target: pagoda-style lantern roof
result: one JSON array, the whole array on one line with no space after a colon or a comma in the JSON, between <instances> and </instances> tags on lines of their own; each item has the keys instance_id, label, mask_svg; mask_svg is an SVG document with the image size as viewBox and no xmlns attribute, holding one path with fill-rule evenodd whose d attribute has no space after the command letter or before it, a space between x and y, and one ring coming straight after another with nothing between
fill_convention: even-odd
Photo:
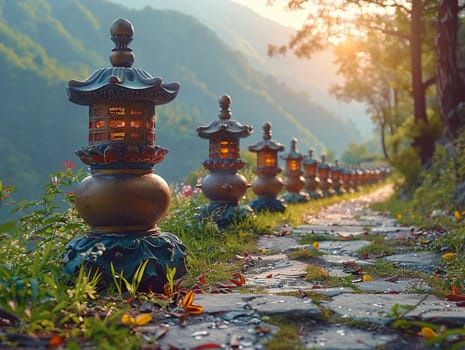
<instances>
[{"instance_id":1,"label":"pagoda-style lantern roof","mask_svg":"<svg viewBox=\"0 0 465 350\"><path fill-rule=\"evenodd\" d=\"M255 144L251 145L248 147L249 151L254 152L258 152L270 150L272 151L279 152L284 151L285 147L284 145L276 141L271 139L272 134L271 131L271 123L269 122L265 122L263 126L264 133L263 135L263 139L259 141Z\"/></svg>"},{"instance_id":2,"label":"pagoda-style lantern roof","mask_svg":"<svg viewBox=\"0 0 465 350\"><path fill-rule=\"evenodd\" d=\"M155 112L155 106L168 103L176 97L180 87L178 83L163 84L161 78L154 77L142 69L132 67L134 60L134 55L129 45L133 39L134 29L132 23L125 19L117 19L112 24L110 30L111 38L115 45L110 56L111 67L102 68L92 73L86 81L69 80L67 92L70 101L77 104L89 106L89 128L88 147L80 149L76 153L83 163L90 165L94 169L98 167L120 169L128 166L139 169L148 169L163 160L169 150L156 145Z\"/></svg>"},{"instance_id":3,"label":"pagoda-style lantern roof","mask_svg":"<svg viewBox=\"0 0 465 350\"><path fill-rule=\"evenodd\" d=\"M319 169L327 169L331 168L331 164L327 162L326 161L326 155L323 154L321 157L321 162L319 164Z\"/></svg>"},{"instance_id":4,"label":"pagoda-style lantern roof","mask_svg":"<svg viewBox=\"0 0 465 350\"><path fill-rule=\"evenodd\" d=\"M303 161L303 166L307 166L315 164L318 164L318 162L317 160L313 158L314 151L313 149L309 149L308 154Z\"/></svg>"},{"instance_id":5,"label":"pagoda-style lantern roof","mask_svg":"<svg viewBox=\"0 0 465 350\"><path fill-rule=\"evenodd\" d=\"M235 120L231 119L231 111L229 107L231 102L231 98L227 95L223 95L219 100L220 110L219 119L212 121L209 125L196 127L196 131L198 132L199 137L208 139L225 137L228 138L243 138L247 137L252 133L253 129L250 125L244 125Z\"/></svg>"},{"instance_id":6,"label":"pagoda-style lantern roof","mask_svg":"<svg viewBox=\"0 0 465 350\"><path fill-rule=\"evenodd\" d=\"M206 169L213 170L224 169L237 170L242 169L245 165L245 161L240 158L240 154L239 139L247 137L253 132L253 128L248 125L244 125L235 120L231 120L231 112L229 107L232 99L226 94L219 99L220 110L219 119L213 121L209 124L205 126L198 126L196 130L201 138L209 139L209 159L202 163Z\"/></svg>"},{"instance_id":7,"label":"pagoda-style lantern roof","mask_svg":"<svg viewBox=\"0 0 465 350\"><path fill-rule=\"evenodd\" d=\"M340 167L339 162L338 160L335 160L334 164L331 168L331 170L334 174L335 172L339 174L340 174L344 168Z\"/></svg>"},{"instance_id":8,"label":"pagoda-style lantern roof","mask_svg":"<svg viewBox=\"0 0 465 350\"><path fill-rule=\"evenodd\" d=\"M133 38L134 28L132 24L126 19L119 19L114 21L110 28L111 38L115 45L110 56L110 61L113 67L107 67L99 69L93 73L84 81L69 80L67 91L70 102L82 105L90 105L100 101L151 101L156 105L165 104L173 100L176 96L180 87L178 83L163 84L161 78L151 76L149 73L139 68L132 67L134 60L134 55L129 45Z\"/></svg>"},{"instance_id":9,"label":"pagoda-style lantern roof","mask_svg":"<svg viewBox=\"0 0 465 350\"><path fill-rule=\"evenodd\" d=\"M284 160L291 160L289 159L301 161L303 159L303 155L296 149L297 140L296 138L292 138L290 142L290 151L280 156Z\"/></svg>"}]
</instances>

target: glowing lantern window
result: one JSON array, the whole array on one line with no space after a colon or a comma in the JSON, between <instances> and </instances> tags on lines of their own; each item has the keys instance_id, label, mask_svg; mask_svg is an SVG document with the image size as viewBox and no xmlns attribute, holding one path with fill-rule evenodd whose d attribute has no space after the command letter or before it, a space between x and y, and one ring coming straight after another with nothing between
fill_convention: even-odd
<instances>
[{"instance_id":1,"label":"glowing lantern window","mask_svg":"<svg viewBox=\"0 0 465 350\"><path fill-rule=\"evenodd\" d=\"M121 119L111 119L109 122L109 127L113 129L117 129L124 128L125 126L125 121Z\"/></svg>"},{"instance_id":2,"label":"glowing lantern window","mask_svg":"<svg viewBox=\"0 0 465 350\"><path fill-rule=\"evenodd\" d=\"M143 125L144 124L142 120L132 120L134 121L130 121L130 127L133 128L141 128Z\"/></svg>"},{"instance_id":3,"label":"glowing lantern window","mask_svg":"<svg viewBox=\"0 0 465 350\"><path fill-rule=\"evenodd\" d=\"M277 160L276 151L265 150L264 151L258 152L257 155L257 166L260 167L276 167L277 165Z\"/></svg>"},{"instance_id":4,"label":"glowing lantern window","mask_svg":"<svg viewBox=\"0 0 465 350\"><path fill-rule=\"evenodd\" d=\"M110 135L110 140L113 141L124 141L125 139L126 133L124 132L111 132Z\"/></svg>"},{"instance_id":5,"label":"glowing lantern window","mask_svg":"<svg viewBox=\"0 0 465 350\"><path fill-rule=\"evenodd\" d=\"M95 128L100 129L100 128L104 128L105 126L105 122L102 120L95 120L94 124Z\"/></svg>"},{"instance_id":6,"label":"glowing lantern window","mask_svg":"<svg viewBox=\"0 0 465 350\"><path fill-rule=\"evenodd\" d=\"M239 157L238 146L238 142L234 140L225 140L223 139L216 142L212 140L210 144L210 158L215 159L238 159Z\"/></svg>"},{"instance_id":7,"label":"glowing lantern window","mask_svg":"<svg viewBox=\"0 0 465 350\"><path fill-rule=\"evenodd\" d=\"M108 110L108 114L111 116L125 116L125 108L123 107L109 107Z\"/></svg>"},{"instance_id":8,"label":"glowing lantern window","mask_svg":"<svg viewBox=\"0 0 465 350\"><path fill-rule=\"evenodd\" d=\"M291 171L296 171L300 169L300 161L296 159L289 159L287 162L288 169Z\"/></svg>"},{"instance_id":9,"label":"glowing lantern window","mask_svg":"<svg viewBox=\"0 0 465 350\"><path fill-rule=\"evenodd\" d=\"M131 115L129 116L136 117L142 117L143 115L143 111L138 109L131 109L129 114Z\"/></svg>"}]
</instances>

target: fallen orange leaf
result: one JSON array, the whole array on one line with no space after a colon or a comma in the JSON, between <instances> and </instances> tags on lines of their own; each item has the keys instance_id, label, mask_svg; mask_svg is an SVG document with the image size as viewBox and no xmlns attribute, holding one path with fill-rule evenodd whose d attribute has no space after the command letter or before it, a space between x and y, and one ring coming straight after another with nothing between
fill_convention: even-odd
<instances>
[{"instance_id":1,"label":"fallen orange leaf","mask_svg":"<svg viewBox=\"0 0 465 350\"><path fill-rule=\"evenodd\" d=\"M194 300L194 294L192 290L189 290L182 300L182 306L189 314L196 315L203 313L203 307L201 306L192 304Z\"/></svg>"},{"instance_id":2,"label":"fallen orange leaf","mask_svg":"<svg viewBox=\"0 0 465 350\"><path fill-rule=\"evenodd\" d=\"M239 273L235 273L230 280L233 283L238 286L245 284L245 278L243 274Z\"/></svg>"},{"instance_id":3,"label":"fallen orange leaf","mask_svg":"<svg viewBox=\"0 0 465 350\"><path fill-rule=\"evenodd\" d=\"M146 324L152 320L152 316L149 314L144 313L134 318L126 314L122 315L121 322L126 325L129 325L133 327L137 327Z\"/></svg>"},{"instance_id":4,"label":"fallen orange leaf","mask_svg":"<svg viewBox=\"0 0 465 350\"><path fill-rule=\"evenodd\" d=\"M373 277L371 275L365 274L362 276L362 280L363 282L372 281L373 279Z\"/></svg>"},{"instance_id":5,"label":"fallen orange leaf","mask_svg":"<svg viewBox=\"0 0 465 350\"><path fill-rule=\"evenodd\" d=\"M465 295L450 293L452 294L446 294L445 296L447 300L452 301L465 301Z\"/></svg>"},{"instance_id":6,"label":"fallen orange leaf","mask_svg":"<svg viewBox=\"0 0 465 350\"><path fill-rule=\"evenodd\" d=\"M49 350L55 349L55 348L60 346L65 345L65 338L56 334L53 334L50 339L48 347Z\"/></svg>"},{"instance_id":7,"label":"fallen orange leaf","mask_svg":"<svg viewBox=\"0 0 465 350\"><path fill-rule=\"evenodd\" d=\"M205 279L205 274L202 274L199 278L199 282L202 284L206 284L207 282L206 277Z\"/></svg>"},{"instance_id":8,"label":"fallen orange leaf","mask_svg":"<svg viewBox=\"0 0 465 350\"><path fill-rule=\"evenodd\" d=\"M182 307L184 308L189 305L191 305L194 299L194 294L192 290L189 290L185 296L184 297L182 301Z\"/></svg>"},{"instance_id":9,"label":"fallen orange leaf","mask_svg":"<svg viewBox=\"0 0 465 350\"><path fill-rule=\"evenodd\" d=\"M453 258L458 254L450 252L448 253L446 253L442 255L442 258L448 260L452 259Z\"/></svg>"},{"instance_id":10,"label":"fallen orange leaf","mask_svg":"<svg viewBox=\"0 0 465 350\"><path fill-rule=\"evenodd\" d=\"M421 335L424 337L428 339L432 339L436 337L437 337L437 333L432 329L429 327L422 327L421 331Z\"/></svg>"}]
</instances>

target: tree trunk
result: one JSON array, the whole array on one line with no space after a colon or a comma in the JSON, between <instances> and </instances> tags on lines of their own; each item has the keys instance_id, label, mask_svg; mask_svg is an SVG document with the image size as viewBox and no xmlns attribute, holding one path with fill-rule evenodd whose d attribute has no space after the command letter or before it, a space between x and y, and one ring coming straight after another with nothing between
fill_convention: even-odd
<instances>
[{"instance_id":1,"label":"tree trunk","mask_svg":"<svg viewBox=\"0 0 465 350\"><path fill-rule=\"evenodd\" d=\"M380 130L381 142L383 154L386 160L390 160L389 155L387 152L387 150L385 138L385 125L387 125L383 122L380 126Z\"/></svg>"},{"instance_id":2,"label":"tree trunk","mask_svg":"<svg viewBox=\"0 0 465 350\"><path fill-rule=\"evenodd\" d=\"M465 124L465 114L463 110L463 104L465 101L465 84L460 75L457 60L457 49L458 43L457 39L458 29L458 16L459 8L458 1L448 0L440 0L438 6L438 12L437 31L435 40L437 57L436 78L436 82L438 101L441 117L443 121L448 138L452 140L456 138L459 131Z\"/></svg>"},{"instance_id":3,"label":"tree trunk","mask_svg":"<svg viewBox=\"0 0 465 350\"><path fill-rule=\"evenodd\" d=\"M411 25L410 47L411 51L411 68L412 90L414 105L414 115L415 125L424 130L428 122L426 111L426 106L425 89L422 77L422 14L422 0L412 0ZM413 145L418 151L422 164L425 165L432 157L434 150L434 140L432 135L421 133L414 138Z\"/></svg>"}]
</instances>

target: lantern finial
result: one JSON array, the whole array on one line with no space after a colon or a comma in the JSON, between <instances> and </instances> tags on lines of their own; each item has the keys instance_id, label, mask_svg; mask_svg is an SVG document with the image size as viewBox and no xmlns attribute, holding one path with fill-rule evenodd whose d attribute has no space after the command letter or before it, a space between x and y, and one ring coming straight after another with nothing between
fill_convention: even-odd
<instances>
[{"instance_id":1,"label":"lantern finial","mask_svg":"<svg viewBox=\"0 0 465 350\"><path fill-rule=\"evenodd\" d=\"M220 111L219 118L223 120L232 118L231 117L231 111L229 107L231 103L231 99L230 96L226 95L224 95L219 99Z\"/></svg>"},{"instance_id":2,"label":"lantern finial","mask_svg":"<svg viewBox=\"0 0 465 350\"><path fill-rule=\"evenodd\" d=\"M115 67L131 67L134 62L134 55L129 45L133 39L134 32L134 28L131 22L125 19L116 19L112 24L110 28L111 39L115 45L110 56L110 60L111 64Z\"/></svg>"},{"instance_id":3,"label":"lantern finial","mask_svg":"<svg viewBox=\"0 0 465 350\"><path fill-rule=\"evenodd\" d=\"M263 137L264 140L270 140L272 135L271 128L272 124L269 122L265 122L263 125L264 134Z\"/></svg>"},{"instance_id":4,"label":"lantern finial","mask_svg":"<svg viewBox=\"0 0 465 350\"><path fill-rule=\"evenodd\" d=\"M297 152L296 148L297 140L296 138L292 138L290 142L291 150L293 152Z\"/></svg>"}]
</instances>

